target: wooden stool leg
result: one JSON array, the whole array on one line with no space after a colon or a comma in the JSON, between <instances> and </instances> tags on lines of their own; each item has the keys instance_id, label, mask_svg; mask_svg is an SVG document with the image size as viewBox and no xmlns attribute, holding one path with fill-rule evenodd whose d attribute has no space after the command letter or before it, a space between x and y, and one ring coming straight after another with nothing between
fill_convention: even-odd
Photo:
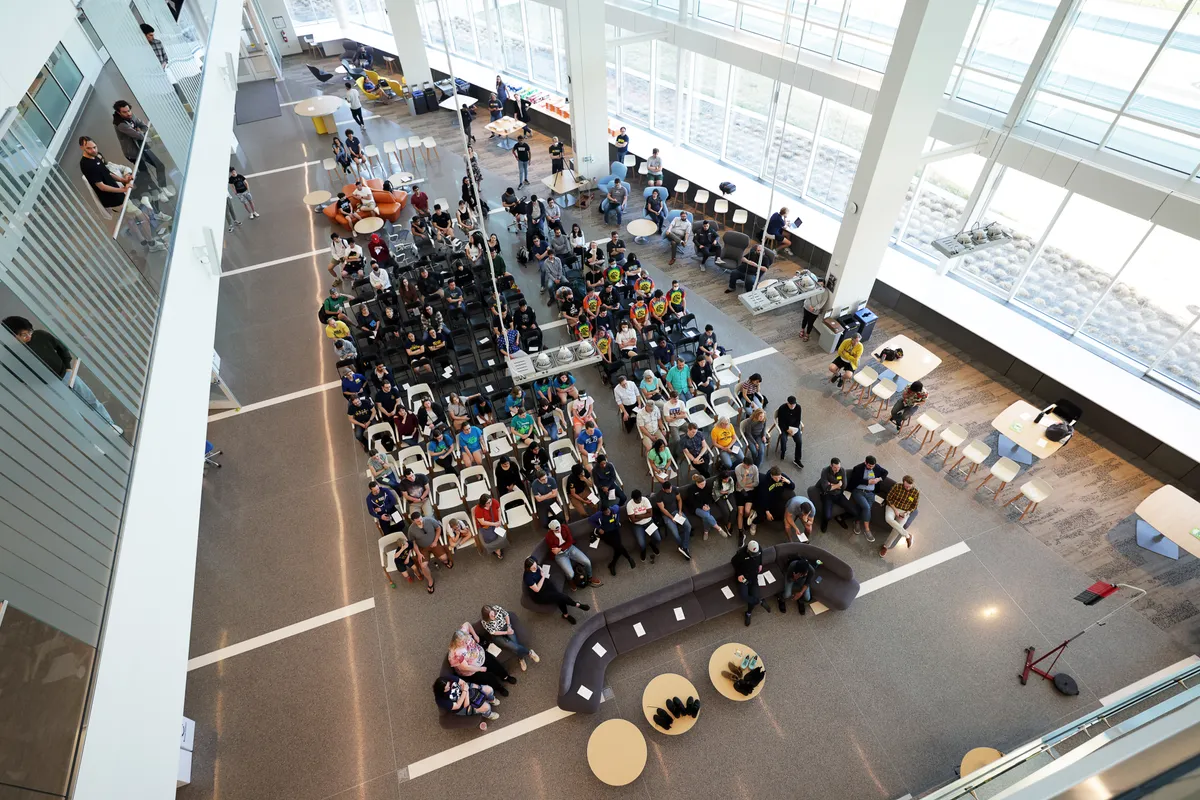
<instances>
[{"instance_id":1,"label":"wooden stool leg","mask_svg":"<svg viewBox=\"0 0 1200 800\"><path fill-rule=\"evenodd\" d=\"M1035 503L1029 503L1021 515L1018 521L1023 521L1027 514L1031 511L1036 509L1038 503L1034 502Z\"/></svg>"},{"instance_id":2,"label":"wooden stool leg","mask_svg":"<svg viewBox=\"0 0 1200 800\"><path fill-rule=\"evenodd\" d=\"M999 487L994 496L996 502L998 502L1002 493L1007 486L1008 482L1002 481Z\"/></svg>"},{"instance_id":3,"label":"wooden stool leg","mask_svg":"<svg viewBox=\"0 0 1200 800\"><path fill-rule=\"evenodd\" d=\"M957 452L958 448L957 446L948 448L943 460L943 463L939 469L939 470L944 469L949 457Z\"/></svg>"},{"instance_id":4,"label":"wooden stool leg","mask_svg":"<svg viewBox=\"0 0 1200 800\"><path fill-rule=\"evenodd\" d=\"M951 467L950 472L953 472L958 469L959 466L966 457L963 456ZM969 477L970 473L968 471L967 476Z\"/></svg>"},{"instance_id":5,"label":"wooden stool leg","mask_svg":"<svg viewBox=\"0 0 1200 800\"><path fill-rule=\"evenodd\" d=\"M976 489L976 493L980 490L990 481L993 476L990 474L988 474L979 485Z\"/></svg>"}]
</instances>

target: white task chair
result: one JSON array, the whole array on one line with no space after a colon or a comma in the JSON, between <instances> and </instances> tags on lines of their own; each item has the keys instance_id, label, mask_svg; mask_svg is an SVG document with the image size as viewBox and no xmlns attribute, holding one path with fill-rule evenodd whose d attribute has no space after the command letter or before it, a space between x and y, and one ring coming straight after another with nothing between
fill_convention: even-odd
<instances>
[{"instance_id":1,"label":"white task chair","mask_svg":"<svg viewBox=\"0 0 1200 800\"><path fill-rule=\"evenodd\" d=\"M698 428L702 430L714 424L716 420L712 414L708 404L707 399L702 395L689 399L685 405L688 421L696 424Z\"/></svg>"},{"instance_id":2,"label":"white task chair","mask_svg":"<svg viewBox=\"0 0 1200 800\"><path fill-rule=\"evenodd\" d=\"M1001 457L991 466L989 475L982 481L976 489L978 491L988 484L992 478L996 478L1001 482L998 488L994 493L994 500L997 501L1007 485L1015 479L1019 471L1020 467L1018 463L1006 457Z\"/></svg>"},{"instance_id":3,"label":"white task chair","mask_svg":"<svg viewBox=\"0 0 1200 800\"><path fill-rule=\"evenodd\" d=\"M431 485L431 496L436 510L444 517L445 512L465 507L466 502L458 478L451 474L434 476Z\"/></svg>"},{"instance_id":4,"label":"white task chair","mask_svg":"<svg viewBox=\"0 0 1200 800\"><path fill-rule=\"evenodd\" d=\"M1026 505L1018 521L1023 521L1027 514L1036 509L1038 505L1052 493L1052 486L1040 478L1032 478L1021 486L1020 493L1011 498L1004 506L1009 505L1023 497L1027 500Z\"/></svg>"},{"instance_id":5,"label":"white task chair","mask_svg":"<svg viewBox=\"0 0 1200 800\"><path fill-rule=\"evenodd\" d=\"M473 504L484 494L492 493L492 484L486 470L483 466L473 466L462 470L459 476L459 480L463 496L468 504Z\"/></svg>"},{"instance_id":6,"label":"white task chair","mask_svg":"<svg viewBox=\"0 0 1200 800\"><path fill-rule=\"evenodd\" d=\"M419 446L411 446L403 449L397 455L397 461L401 474L408 469L412 469L416 473L429 475L429 466L424 449Z\"/></svg>"},{"instance_id":7,"label":"white task chair","mask_svg":"<svg viewBox=\"0 0 1200 800\"><path fill-rule=\"evenodd\" d=\"M728 417L731 421L736 420L741 416L743 409L741 402L733 393L731 389L722 388L713 392L709 400L714 417L718 418L722 416Z\"/></svg>"},{"instance_id":8,"label":"white task chair","mask_svg":"<svg viewBox=\"0 0 1200 800\"><path fill-rule=\"evenodd\" d=\"M514 453L513 441L507 423L497 422L486 426L483 430L483 446L489 457L493 458Z\"/></svg>"},{"instance_id":9,"label":"white task chair","mask_svg":"<svg viewBox=\"0 0 1200 800\"><path fill-rule=\"evenodd\" d=\"M554 467L556 475L560 476L570 472L574 465L580 463L579 455L574 442L568 439L558 439L549 444L548 451L549 458Z\"/></svg>"}]
</instances>

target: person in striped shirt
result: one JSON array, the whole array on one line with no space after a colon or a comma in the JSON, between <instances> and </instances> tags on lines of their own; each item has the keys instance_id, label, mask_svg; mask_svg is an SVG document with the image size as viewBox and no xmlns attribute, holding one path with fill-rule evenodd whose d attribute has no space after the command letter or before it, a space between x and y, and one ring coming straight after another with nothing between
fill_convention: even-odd
<instances>
[{"instance_id":1,"label":"person in striped shirt","mask_svg":"<svg viewBox=\"0 0 1200 800\"><path fill-rule=\"evenodd\" d=\"M905 537L907 546L911 548L912 536L907 530L916 516L920 492L915 486L914 479L906 474L900 483L893 486L886 496L885 519L892 529L892 533L879 551L880 558L885 557L889 549L897 545L901 536Z\"/></svg>"}]
</instances>

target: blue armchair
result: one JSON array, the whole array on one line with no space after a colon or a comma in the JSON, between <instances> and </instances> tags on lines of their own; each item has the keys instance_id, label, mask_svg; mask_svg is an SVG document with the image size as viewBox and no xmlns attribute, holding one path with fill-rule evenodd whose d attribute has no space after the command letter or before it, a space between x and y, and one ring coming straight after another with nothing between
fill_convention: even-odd
<instances>
[{"instance_id":1,"label":"blue armchair","mask_svg":"<svg viewBox=\"0 0 1200 800\"><path fill-rule=\"evenodd\" d=\"M617 177L624 181L627 176L627 167L619 162L615 161L610 164L611 174L601 179L596 183L598 187L605 195Z\"/></svg>"}]
</instances>

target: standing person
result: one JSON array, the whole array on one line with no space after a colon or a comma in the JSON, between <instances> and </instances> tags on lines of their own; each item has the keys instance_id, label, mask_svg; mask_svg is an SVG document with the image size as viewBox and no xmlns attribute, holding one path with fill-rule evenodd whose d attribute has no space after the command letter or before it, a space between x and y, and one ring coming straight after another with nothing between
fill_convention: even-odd
<instances>
[{"instance_id":1,"label":"standing person","mask_svg":"<svg viewBox=\"0 0 1200 800\"><path fill-rule=\"evenodd\" d=\"M356 87L350 80L346 80L344 84L346 92L346 99L350 109L353 118L360 128L364 128L365 125L362 108L361 94Z\"/></svg>"},{"instance_id":2,"label":"standing person","mask_svg":"<svg viewBox=\"0 0 1200 800\"><path fill-rule=\"evenodd\" d=\"M491 639L499 646L511 651L518 656L518 662L522 671L527 671L526 655L536 663L540 662L540 658L537 653L521 643L511 625L511 619L509 613L501 606L494 604L482 606L481 613L481 624Z\"/></svg>"},{"instance_id":3,"label":"standing person","mask_svg":"<svg viewBox=\"0 0 1200 800\"><path fill-rule=\"evenodd\" d=\"M666 237L670 245L670 259L667 265L673 265L676 261L677 251L680 246L688 246L692 241L692 221L687 211L683 211L667 226Z\"/></svg>"},{"instance_id":4,"label":"standing person","mask_svg":"<svg viewBox=\"0 0 1200 800\"><path fill-rule=\"evenodd\" d=\"M856 332L850 337L843 340L836 351L835 359L829 365L830 383L835 383L839 388L843 386L845 381L852 378L864 349L861 340L861 334Z\"/></svg>"},{"instance_id":5,"label":"standing person","mask_svg":"<svg viewBox=\"0 0 1200 800\"><path fill-rule=\"evenodd\" d=\"M114 112L112 122L123 154L130 163L138 165L138 174L145 177L152 189L158 191L158 200L165 202L177 192L168 184L168 177L166 167L156 155L146 138L149 132L149 126L147 122L135 116L129 102L125 100L119 100L113 104ZM157 177L157 184L150 178L149 167L153 167ZM140 151L141 161L138 161Z\"/></svg>"},{"instance_id":6,"label":"standing person","mask_svg":"<svg viewBox=\"0 0 1200 800\"><path fill-rule=\"evenodd\" d=\"M891 534L880 549L879 554L881 558L886 556L887 552L897 544L901 536L905 537L907 546L911 549L912 535L907 530L916 516L920 492L915 486L914 479L909 475L905 475L901 483L893 486L886 497L885 518L892 530Z\"/></svg>"},{"instance_id":7,"label":"standing person","mask_svg":"<svg viewBox=\"0 0 1200 800\"><path fill-rule=\"evenodd\" d=\"M750 626L753 611L756 606L760 606L770 614L770 609L758 595L758 577L763 571L763 559L759 543L755 540L751 539L735 553L730 562L734 568L737 578L739 595L746 604L745 625Z\"/></svg>"},{"instance_id":8,"label":"standing person","mask_svg":"<svg viewBox=\"0 0 1200 800\"><path fill-rule=\"evenodd\" d=\"M470 105L462 105L459 109L463 129L469 145L475 142L475 137L472 132L472 123L475 113Z\"/></svg>"},{"instance_id":9,"label":"standing person","mask_svg":"<svg viewBox=\"0 0 1200 800\"><path fill-rule=\"evenodd\" d=\"M558 607L563 617L572 625L576 624L576 620L568 611L568 607L575 607L585 611L589 611L591 606L577 602L556 588L548 579L548 567L544 568L533 557L526 558L523 579L523 584L530 600L536 604L545 605L554 605Z\"/></svg>"},{"instance_id":10,"label":"standing person","mask_svg":"<svg viewBox=\"0 0 1200 800\"><path fill-rule=\"evenodd\" d=\"M530 183L528 176L529 167L531 159L531 149L526 140L525 134L521 132L518 136L517 142L512 149L513 155L517 162L519 179L517 189Z\"/></svg>"},{"instance_id":11,"label":"standing person","mask_svg":"<svg viewBox=\"0 0 1200 800\"><path fill-rule=\"evenodd\" d=\"M144 23L140 23L140 30L153 51L162 68L165 70L169 64L169 60L165 48L155 35L155 30L151 25Z\"/></svg>"},{"instance_id":12,"label":"standing person","mask_svg":"<svg viewBox=\"0 0 1200 800\"><path fill-rule=\"evenodd\" d=\"M244 175L239 174L235 167L230 167L229 173L228 184L233 187L234 194L249 214L249 218L252 219L262 216L256 211L254 204L253 197L249 189L248 182Z\"/></svg>"},{"instance_id":13,"label":"standing person","mask_svg":"<svg viewBox=\"0 0 1200 800\"><path fill-rule=\"evenodd\" d=\"M616 576L616 566L621 556L626 559L631 569L636 568L636 564L621 541L621 525L620 506L616 504L609 505L605 502L600 509L589 517L588 521L597 531L601 540L612 550L613 555L608 566L611 575Z\"/></svg>"},{"instance_id":14,"label":"standing person","mask_svg":"<svg viewBox=\"0 0 1200 800\"><path fill-rule=\"evenodd\" d=\"M651 186L661 186L663 183L663 172L662 159L657 148L653 148L651 155L646 161L647 173L647 184Z\"/></svg>"},{"instance_id":15,"label":"standing person","mask_svg":"<svg viewBox=\"0 0 1200 800\"><path fill-rule=\"evenodd\" d=\"M870 530L870 519L877 485L887 476L888 471L879 464L873 455L867 455L862 463L852 469L848 486L851 492L851 505L857 511L858 517L854 524L854 534L865 533L867 542L874 542L875 538Z\"/></svg>"},{"instance_id":16,"label":"standing person","mask_svg":"<svg viewBox=\"0 0 1200 800\"><path fill-rule=\"evenodd\" d=\"M817 278L817 286L820 291L803 301L803 316L800 334L800 338L804 341L809 341L816 322L828 298L828 293L825 287L825 278Z\"/></svg>"},{"instance_id":17,"label":"standing person","mask_svg":"<svg viewBox=\"0 0 1200 800\"><path fill-rule=\"evenodd\" d=\"M792 241L788 236L786 230L786 217L789 211L787 207L783 207L770 217L766 230L767 236L771 238L775 246L776 253L792 256L793 254L790 248Z\"/></svg>"},{"instance_id":18,"label":"standing person","mask_svg":"<svg viewBox=\"0 0 1200 800\"><path fill-rule=\"evenodd\" d=\"M630 138L625 127L621 127L618 134L615 139L615 143L617 151L617 161L623 164L628 151Z\"/></svg>"},{"instance_id":19,"label":"standing person","mask_svg":"<svg viewBox=\"0 0 1200 800\"><path fill-rule=\"evenodd\" d=\"M792 461L798 468L803 469L802 454L803 428L802 410L795 396L789 396L784 404L780 405L776 410L772 429L778 429L780 433L779 438L779 458L786 458L787 443L790 439L795 444L795 453Z\"/></svg>"},{"instance_id":20,"label":"standing person","mask_svg":"<svg viewBox=\"0 0 1200 800\"><path fill-rule=\"evenodd\" d=\"M692 558L690 552L690 542L692 530L690 522L682 512L680 504L680 494L670 481L663 481L660 485L660 490L652 495L650 499L660 515L660 521L667 530L677 542L679 552L688 560Z\"/></svg>"},{"instance_id":21,"label":"standing person","mask_svg":"<svg viewBox=\"0 0 1200 800\"><path fill-rule=\"evenodd\" d=\"M818 484L818 489L821 499L822 506L821 533L827 532L829 522L833 512L833 505L838 505L846 512L853 516L856 512L844 495L844 491L846 487L846 477L839 458L831 458L830 465L823 469ZM845 514L841 514L835 519L844 530L848 528L844 519Z\"/></svg>"},{"instance_id":22,"label":"standing person","mask_svg":"<svg viewBox=\"0 0 1200 800\"><path fill-rule=\"evenodd\" d=\"M552 174L560 173L564 171L564 145L559 141L558 137L553 137L552 142L548 149L552 164Z\"/></svg>"},{"instance_id":23,"label":"standing person","mask_svg":"<svg viewBox=\"0 0 1200 800\"><path fill-rule=\"evenodd\" d=\"M577 590L589 585L597 587L603 585L600 579L593 577L593 567L590 560L575 543L571 530L558 519L551 519L544 539L556 564L563 571L567 581ZM573 563L581 565L584 580L576 583Z\"/></svg>"},{"instance_id":24,"label":"standing person","mask_svg":"<svg viewBox=\"0 0 1200 800\"><path fill-rule=\"evenodd\" d=\"M488 105L490 122L493 123L501 119L503 115L503 103L498 97L497 93L492 93L489 98ZM496 138L496 134L490 131L489 139Z\"/></svg>"},{"instance_id":25,"label":"standing person","mask_svg":"<svg viewBox=\"0 0 1200 800\"><path fill-rule=\"evenodd\" d=\"M517 684L517 679L509 673L502 663L483 648L478 637L470 623L464 623L454 634L450 643L448 656L449 664L457 675L473 679L483 685L490 686L502 696L508 696L509 692L503 684Z\"/></svg>"},{"instance_id":26,"label":"standing person","mask_svg":"<svg viewBox=\"0 0 1200 800\"><path fill-rule=\"evenodd\" d=\"M17 339L29 348L55 377L67 384L73 393L85 404L91 408L121 436L124 431L115 424L110 414L80 376L76 373L71 384L71 371L79 362L66 345L54 335L44 330L35 330L33 325L28 319L18 316L9 316L3 320L3 326Z\"/></svg>"},{"instance_id":27,"label":"standing person","mask_svg":"<svg viewBox=\"0 0 1200 800\"><path fill-rule=\"evenodd\" d=\"M501 117L508 99L508 94L507 87L500 75L497 75L495 81L496 91L494 95L498 101L500 107Z\"/></svg>"},{"instance_id":28,"label":"standing person","mask_svg":"<svg viewBox=\"0 0 1200 800\"><path fill-rule=\"evenodd\" d=\"M906 387L901 397L893 406L889 419L896 427L898 433L906 421L926 402L928 395L924 390L923 383L918 380Z\"/></svg>"}]
</instances>

